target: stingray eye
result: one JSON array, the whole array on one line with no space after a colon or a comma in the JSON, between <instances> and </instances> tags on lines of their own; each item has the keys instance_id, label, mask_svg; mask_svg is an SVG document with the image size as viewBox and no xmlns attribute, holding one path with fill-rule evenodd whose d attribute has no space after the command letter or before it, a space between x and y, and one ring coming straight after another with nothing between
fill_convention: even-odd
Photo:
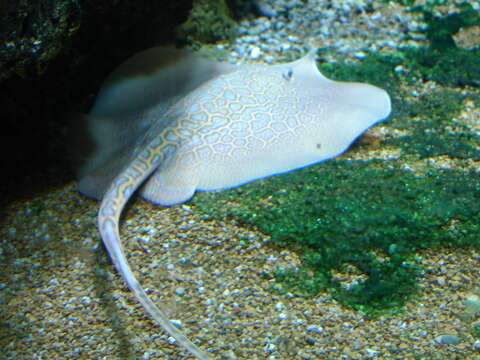
<instances>
[{"instance_id":1,"label":"stingray eye","mask_svg":"<svg viewBox=\"0 0 480 360\"><path fill-rule=\"evenodd\" d=\"M282 76L285 80L290 81L293 75L293 70L290 68L287 69L287 70L283 72Z\"/></svg>"}]
</instances>

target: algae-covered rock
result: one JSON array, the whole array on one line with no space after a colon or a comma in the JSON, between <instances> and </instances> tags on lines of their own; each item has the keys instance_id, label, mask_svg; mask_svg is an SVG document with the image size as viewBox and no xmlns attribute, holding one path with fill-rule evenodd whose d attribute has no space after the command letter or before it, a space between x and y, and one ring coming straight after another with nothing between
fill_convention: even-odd
<instances>
[{"instance_id":1,"label":"algae-covered rock","mask_svg":"<svg viewBox=\"0 0 480 360\"><path fill-rule=\"evenodd\" d=\"M81 7L78 1L70 0L54 0L42 1L21 0L17 1L4 1L0 3L0 80L8 77L12 72L21 76L41 74L50 61L54 58L71 42L72 38L78 30L81 23Z\"/></svg>"},{"instance_id":2,"label":"algae-covered rock","mask_svg":"<svg viewBox=\"0 0 480 360\"><path fill-rule=\"evenodd\" d=\"M87 111L88 104L103 80L117 65L137 51L160 44L175 42L175 28L185 20L191 7L192 0L168 0L162 1L150 0L128 1L107 0L102 1L50 0L21 0L17 1L0 1L0 99L2 134L0 152L11 154L2 158L2 167L11 175L2 180L19 188L18 176L28 178L34 173L51 166L58 167L62 161L69 162L61 156L67 153L63 130L70 111ZM69 169L65 163L62 168Z\"/></svg>"},{"instance_id":3,"label":"algae-covered rock","mask_svg":"<svg viewBox=\"0 0 480 360\"><path fill-rule=\"evenodd\" d=\"M249 14L256 14L260 15L259 13L256 5L256 1L248 0L225 0L232 13L232 14L235 19L239 19L248 15Z\"/></svg>"},{"instance_id":4,"label":"algae-covered rock","mask_svg":"<svg viewBox=\"0 0 480 360\"><path fill-rule=\"evenodd\" d=\"M234 21L231 16L230 10L224 0L195 0L191 11L188 20L178 28L178 36L186 42L212 43L221 40L231 39L234 34Z\"/></svg>"},{"instance_id":5,"label":"algae-covered rock","mask_svg":"<svg viewBox=\"0 0 480 360\"><path fill-rule=\"evenodd\" d=\"M157 24L154 32L157 38L163 38L165 34L173 38L173 30L191 7L191 0L169 1L160 2L151 0L131 1L119 2L115 0L110 0L98 2L90 1L81 2L74 0L21 0L17 1L0 1L0 81L14 74L24 77L36 77L42 74L50 63L60 56L67 56L66 61L78 59L69 59L70 52L81 56L88 55L88 45L92 46L106 38L118 36L129 29L145 27L153 23ZM132 31L138 36L135 42L144 43L144 38L152 37ZM121 39L117 37L110 45ZM146 43L145 46L151 46L155 43Z\"/></svg>"}]
</instances>

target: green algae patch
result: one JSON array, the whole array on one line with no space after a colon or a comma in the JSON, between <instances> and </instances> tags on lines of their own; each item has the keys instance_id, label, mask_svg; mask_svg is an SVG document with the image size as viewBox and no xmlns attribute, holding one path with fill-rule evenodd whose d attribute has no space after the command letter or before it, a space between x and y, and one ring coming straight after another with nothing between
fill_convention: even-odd
<instances>
[{"instance_id":1,"label":"green algae patch","mask_svg":"<svg viewBox=\"0 0 480 360\"><path fill-rule=\"evenodd\" d=\"M443 50L439 50L428 47L415 48L411 47L405 47L392 54L379 54L371 53L359 63L321 64L319 69L328 76L337 80L350 81L367 81L375 85L383 87L388 91L397 90L401 80L412 84L417 79L434 81L442 85L451 86L480 86L480 49L471 49L451 48ZM401 70L396 72L396 68Z\"/></svg>"},{"instance_id":2,"label":"green algae patch","mask_svg":"<svg viewBox=\"0 0 480 360\"><path fill-rule=\"evenodd\" d=\"M429 41L429 46L423 47L402 47L390 55L370 53L360 64L341 64L337 69L337 64L326 64L321 66L322 71L339 80L347 80L356 79L361 82L367 80L372 83L390 90L397 85L400 77L408 80L419 79L434 81L442 85L451 86L480 86L480 48L465 49L457 46L453 37L461 30L480 25L480 13L468 3L457 4L458 11L443 17L434 15L434 7L444 5L444 1L431 1L424 5L412 7L409 11L422 13L424 20L427 24L425 31L426 36ZM395 74L395 67L400 65L408 71ZM405 5L413 5L413 1L399 1Z\"/></svg>"},{"instance_id":3,"label":"green algae patch","mask_svg":"<svg viewBox=\"0 0 480 360\"><path fill-rule=\"evenodd\" d=\"M400 311L404 303L418 292L417 281L423 270L416 255L419 250L435 247L478 247L480 243L480 176L479 172L457 169L437 169L428 165L418 174L410 170L409 162L446 157L452 160L480 160L480 137L458 119L466 101L471 100L478 105L478 93L474 90L437 87L420 94L414 94L415 85L426 80L433 80L440 76L440 68L431 68L429 73L421 71L420 57L412 54L437 54L433 48L417 49L407 48L392 54L370 54L360 62L320 64L319 68L328 77L338 80L367 82L387 89L392 98L393 112L385 127L399 132L394 136L388 136L378 145L400 150L399 158L394 161L377 160L363 161L329 161L313 167L252 183L230 191L200 194L193 199L200 212L207 217L219 219L232 218L248 226L252 226L271 237L273 246L297 251L302 266L277 269L275 290L291 291L310 296L326 290L341 303L372 316ZM459 71L452 70L447 81L439 83L456 86L465 84Z\"/></svg>"},{"instance_id":4,"label":"green algae patch","mask_svg":"<svg viewBox=\"0 0 480 360\"><path fill-rule=\"evenodd\" d=\"M407 48L403 49L405 60L405 64L410 70L414 74L418 77L428 80L433 80L443 85L456 86L480 86L480 49L474 49L470 50L454 47L441 50L433 48Z\"/></svg>"},{"instance_id":5,"label":"green algae patch","mask_svg":"<svg viewBox=\"0 0 480 360\"><path fill-rule=\"evenodd\" d=\"M220 193L202 193L194 199L199 211L208 217L223 219L229 217L256 228L272 237L273 244L296 250L303 261L300 268L280 269L276 277L289 290L312 296L322 290L327 290L342 303L370 314L396 310L416 292L416 276L421 270L415 259L415 251L436 246L478 246L480 235L480 178L479 174L449 170L431 170L420 177L393 164L381 161L342 161L328 161L321 165L249 184L237 189ZM337 273L347 273L346 278L338 277ZM354 279L348 282L349 274Z\"/></svg>"},{"instance_id":6,"label":"green algae patch","mask_svg":"<svg viewBox=\"0 0 480 360\"><path fill-rule=\"evenodd\" d=\"M470 27L480 25L480 14L470 3L466 2L457 5L458 11L445 16L436 16L433 11L436 5L444 5L442 1L437 3L431 2L430 6L417 6L412 8L411 11L419 12L423 14L424 19L427 24L426 34L432 48L439 49L454 48L456 45L453 36L455 34L462 28Z\"/></svg>"},{"instance_id":7,"label":"green algae patch","mask_svg":"<svg viewBox=\"0 0 480 360\"><path fill-rule=\"evenodd\" d=\"M460 30L480 25L480 13L467 2L457 5L458 11L442 17L435 15L433 10L439 3L431 2L430 6L417 6L410 10L422 13L427 26L425 32L431 46L423 48L408 48L402 49L406 60L406 65L424 79L433 80L443 85L458 86L480 86L480 48L470 50L460 48L456 45L454 37Z\"/></svg>"},{"instance_id":8,"label":"green algae patch","mask_svg":"<svg viewBox=\"0 0 480 360\"><path fill-rule=\"evenodd\" d=\"M415 99L406 100L399 104L402 108L397 117L392 121L391 126L397 129L407 131L407 135L394 138L386 141L386 145L394 145L402 149L402 153L412 155L422 159L431 157L446 156L452 159L467 159L480 160L480 150L477 146L480 142L480 136L456 119L462 108L465 99L470 98L475 101L476 97L472 94L467 95L451 90L439 90L423 95Z\"/></svg>"},{"instance_id":9,"label":"green algae patch","mask_svg":"<svg viewBox=\"0 0 480 360\"><path fill-rule=\"evenodd\" d=\"M319 64L320 72L335 80L368 82L386 89L392 98L392 116L382 125L389 131L378 146L398 150L398 158L394 161L377 160L361 161L329 161L316 166L252 183L230 191L200 194L193 200L204 217L220 219L232 218L248 226L252 226L271 237L273 246L296 251L301 261L301 266L277 269L275 290L291 291L310 296L326 290L341 303L372 316L399 311L404 303L418 292L417 281L423 273L421 261L416 254L423 249L446 247L480 247L480 173L456 167L464 160L480 160L480 136L460 119L467 102L479 104L480 66L480 49L465 50L452 46L440 46L439 39L429 38L432 46L420 48L406 47L387 54L371 53L359 61ZM456 162L452 169L438 169L423 160L443 158ZM410 166L418 162L422 171L413 172ZM451 36L457 29L449 27ZM424 86L429 80L435 83Z\"/></svg>"}]
</instances>

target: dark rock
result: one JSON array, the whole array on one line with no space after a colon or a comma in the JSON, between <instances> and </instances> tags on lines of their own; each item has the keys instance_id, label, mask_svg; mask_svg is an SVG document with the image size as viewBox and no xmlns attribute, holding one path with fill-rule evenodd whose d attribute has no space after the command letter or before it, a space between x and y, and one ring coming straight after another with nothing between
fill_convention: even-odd
<instances>
[{"instance_id":1,"label":"dark rock","mask_svg":"<svg viewBox=\"0 0 480 360\"><path fill-rule=\"evenodd\" d=\"M30 194L34 189L44 188L46 183L53 184L70 177L68 163L64 130L68 113L74 111L85 111L102 81L115 66L134 53L148 47L175 42L175 30L187 17L193 0L180 0L158 1L154 0L122 1L113 0L101 1L86 0L81 2L72 0L18 0L20 1L0 1L0 106L2 110L0 150L3 155L1 167L10 175L2 178L2 189L16 189L8 193L17 197L22 190Z\"/></svg>"}]
</instances>

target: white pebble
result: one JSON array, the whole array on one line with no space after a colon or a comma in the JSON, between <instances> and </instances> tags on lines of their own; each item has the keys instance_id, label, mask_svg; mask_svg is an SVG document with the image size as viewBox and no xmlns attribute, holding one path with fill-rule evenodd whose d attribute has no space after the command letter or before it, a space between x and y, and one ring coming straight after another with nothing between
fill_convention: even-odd
<instances>
[{"instance_id":1,"label":"white pebble","mask_svg":"<svg viewBox=\"0 0 480 360\"><path fill-rule=\"evenodd\" d=\"M358 52L357 52L354 54L355 58L359 59L360 60L364 59L367 56L365 52L360 51Z\"/></svg>"},{"instance_id":2,"label":"white pebble","mask_svg":"<svg viewBox=\"0 0 480 360\"><path fill-rule=\"evenodd\" d=\"M259 58L262 52L261 52L260 48L256 47L252 47L250 51L250 58L255 60Z\"/></svg>"},{"instance_id":3,"label":"white pebble","mask_svg":"<svg viewBox=\"0 0 480 360\"><path fill-rule=\"evenodd\" d=\"M266 351L264 352L270 353L274 351L275 351L275 344L270 343L266 345L264 349Z\"/></svg>"},{"instance_id":4,"label":"white pebble","mask_svg":"<svg viewBox=\"0 0 480 360\"><path fill-rule=\"evenodd\" d=\"M376 357L379 353L378 351L371 349L367 349L369 348L365 349L365 353L366 352L368 357Z\"/></svg>"},{"instance_id":5,"label":"white pebble","mask_svg":"<svg viewBox=\"0 0 480 360\"><path fill-rule=\"evenodd\" d=\"M171 319L170 322L176 327L180 329L182 328L182 324L181 320L175 319Z\"/></svg>"},{"instance_id":6,"label":"white pebble","mask_svg":"<svg viewBox=\"0 0 480 360\"><path fill-rule=\"evenodd\" d=\"M480 351L480 340L476 340L473 345L473 349L477 351Z\"/></svg>"},{"instance_id":7,"label":"white pebble","mask_svg":"<svg viewBox=\"0 0 480 360\"><path fill-rule=\"evenodd\" d=\"M81 303L85 305L89 305L91 302L91 298L87 296L85 296L81 298Z\"/></svg>"},{"instance_id":8,"label":"white pebble","mask_svg":"<svg viewBox=\"0 0 480 360\"><path fill-rule=\"evenodd\" d=\"M307 327L307 331L310 332L316 333L319 334L323 332L323 328L316 325L310 325Z\"/></svg>"},{"instance_id":9,"label":"white pebble","mask_svg":"<svg viewBox=\"0 0 480 360\"><path fill-rule=\"evenodd\" d=\"M456 345L460 343L460 339L457 336L453 335L440 335L435 338L435 342L439 344L446 345Z\"/></svg>"}]
</instances>

